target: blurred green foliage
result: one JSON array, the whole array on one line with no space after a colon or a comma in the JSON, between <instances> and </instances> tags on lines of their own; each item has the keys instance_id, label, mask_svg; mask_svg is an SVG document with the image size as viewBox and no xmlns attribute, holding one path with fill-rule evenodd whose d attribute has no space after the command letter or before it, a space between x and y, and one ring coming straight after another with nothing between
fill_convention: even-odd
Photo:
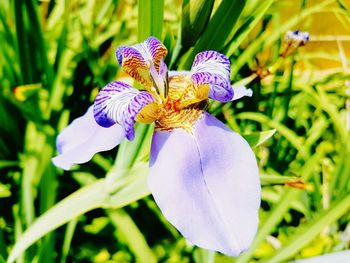
<instances>
[{"instance_id":1,"label":"blurred green foliage","mask_svg":"<svg viewBox=\"0 0 350 263\"><path fill-rule=\"evenodd\" d=\"M347 48L350 31L349 1L239 0L206 1L202 0L151 0L74 0L70 1L2 0L0 4L0 189L0 262L75 262L280 262L349 249L350 243L350 147L349 143L350 111L350 80ZM171 69L188 69L196 53L208 49L218 50L230 57L232 64L232 82L244 83L254 91L254 97L227 104L212 103L208 110L235 130L243 134L254 148L258 161L263 185L259 232L250 250L235 259L193 247L165 220L151 197L146 185L150 142L153 126L138 125L134 142L123 142L117 149L96 155L92 161L66 172L54 167L49 160L56 154L55 137L70 121L84 113L100 88L112 80L126 78L117 64L114 54L117 46L137 43L152 34L163 40L169 50L167 62ZM302 48L295 54L287 58L272 75L266 70L278 61L284 32L295 29L310 31L312 48ZM325 35L328 30L318 27L320 16L332 19L332 35ZM335 43L335 48L326 48L322 41Z\"/></svg>"}]
</instances>

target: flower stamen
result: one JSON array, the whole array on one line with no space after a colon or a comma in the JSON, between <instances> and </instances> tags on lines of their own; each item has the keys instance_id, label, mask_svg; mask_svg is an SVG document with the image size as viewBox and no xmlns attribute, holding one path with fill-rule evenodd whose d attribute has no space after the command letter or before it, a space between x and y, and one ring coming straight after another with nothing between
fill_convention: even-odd
<instances>
[{"instance_id":1,"label":"flower stamen","mask_svg":"<svg viewBox=\"0 0 350 263\"><path fill-rule=\"evenodd\" d=\"M167 101L166 100L168 96L169 87L168 72L167 67L163 60L160 60L159 71L158 73L153 63L150 63L150 79L152 80L153 86L154 87L157 94L160 98L163 103Z\"/></svg>"}]
</instances>

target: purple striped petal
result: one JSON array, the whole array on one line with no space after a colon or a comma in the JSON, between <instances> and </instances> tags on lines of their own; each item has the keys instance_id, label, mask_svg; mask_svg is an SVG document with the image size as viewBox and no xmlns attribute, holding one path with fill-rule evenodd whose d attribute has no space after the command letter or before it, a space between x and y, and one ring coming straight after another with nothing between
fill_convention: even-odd
<instances>
[{"instance_id":1,"label":"purple striped petal","mask_svg":"<svg viewBox=\"0 0 350 263\"><path fill-rule=\"evenodd\" d=\"M129 47L124 46L117 49L116 56L119 63L125 71L132 77L138 81L146 85L152 85L152 82L149 75L150 75L149 71L151 63L153 64L155 68L159 71L160 61L164 59L167 54L167 50L165 46L155 37L151 36L143 42Z\"/></svg>"},{"instance_id":2,"label":"purple striped petal","mask_svg":"<svg viewBox=\"0 0 350 263\"><path fill-rule=\"evenodd\" d=\"M102 89L97 96L94 103L94 116L97 123L103 127L109 127L117 123L125 129L126 138L131 141L134 137L134 125L136 116L144 106L155 101L152 95L147 92L141 92L125 83L121 82L111 82Z\"/></svg>"},{"instance_id":3,"label":"purple striped petal","mask_svg":"<svg viewBox=\"0 0 350 263\"><path fill-rule=\"evenodd\" d=\"M117 124L109 128L104 128L98 125L95 120L93 114L93 109L92 105L83 116L76 119L59 134L57 138L56 144L59 155L53 158L52 161L56 166L66 170L69 170L73 164L85 163L91 159L95 153L112 149L120 143L125 137L124 129L119 125Z\"/></svg>"},{"instance_id":4,"label":"purple striped petal","mask_svg":"<svg viewBox=\"0 0 350 263\"><path fill-rule=\"evenodd\" d=\"M230 81L230 62L228 58L222 54L215 51L203 51L205 52L198 53L195 58L191 70L193 80L196 85L205 84L210 84L209 98L223 102L229 102L233 97L234 92L231 86Z\"/></svg>"},{"instance_id":5,"label":"purple striped petal","mask_svg":"<svg viewBox=\"0 0 350 263\"><path fill-rule=\"evenodd\" d=\"M195 125L193 134L189 133L182 129L177 129L170 131L155 131L153 138L151 152L149 186L155 200L165 217L192 243L203 248L219 251L225 254L235 256L248 249L256 233L258 224L258 212L260 204L260 186L257 163L254 155L249 145L241 136L227 128L224 124L205 112L202 117Z\"/></svg>"}]
</instances>

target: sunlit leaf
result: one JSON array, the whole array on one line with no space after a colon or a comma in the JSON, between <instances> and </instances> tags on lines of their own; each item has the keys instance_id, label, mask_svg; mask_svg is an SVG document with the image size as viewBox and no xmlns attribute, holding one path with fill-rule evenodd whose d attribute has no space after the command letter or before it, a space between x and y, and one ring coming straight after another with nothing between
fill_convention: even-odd
<instances>
[{"instance_id":1,"label":"sunlit leaf","mask_svg":"<svg viewBox=\"0 0 350 263\"><path fill-rule=\"evenodd\" d=\"M270 130L261 132L257 132L249 134L244 134L243 136L248 142L252 148L257 147L262 144L274 135L276 131L277 130L274 129Z\"/></svg>"},{"instance_id":2,"label":"sunlit leaf","mask_svg":"<svg viewBox=\"0 0 350 263\"><path fill-rule=\"evenodd\" d=\"M0 198L3 198L11 196L11 192L9 186L10 185L5 185L0 183Z\"/></svg>"},{"instance_id":3,"label":"sunlit leaf","mask_svg":"<svg viewBox=\"0 0 350 263\"><path fill-rule=\"evenodd\" d=\"M190 53L183 65L180 66L185 69L189 69L191 65L196 54L202 51L207 50L218 50L222 49L225 43L228 39L232 33L233 28L243 9L246 1L244 0L223 0L208 23L208 25L193 49Z\"/></svg>"},{"instance_id":4,"label":"sunlit leaf","mask_svg":"<svg viewBox=\"0 0 350 263\"><path fill-rule=\"evenodd\" d=\"M313 257L305 259L295 260L297 261L291 261L291 263L327 263L331 262L338 263L345 263L350 262L350 250L346 250L346 251L339 252L326 254L321 256Z\"/></svg>"},{"instance_id":5,"label":"sunlit leaf","mask_svg":"<svg viewBox=\"0 0 350 263\"><path fill-rule=\"evenodd\" d=\"M191 46L196 42L208 23L213 6L214 2L213 0L184 0L182 7L182 18L181 25L182 29L181 33L181 37L183 48L187 48Z\"/></svg>"},{"instance_id":6,"label":"sunlit leaf","mask_svg":"<svg viewBox=\"0 0 350 263\"><path fill-rule=\"evenodd\" d=\"M82 188L59 202L36 220L23 234L14 247L7 261L9 263L13 262L19 255L31 245L48 233L80 215L85 213L90 210L102 207L105 208L111 207L116 208L124 206L141 198L149 194L146 182L147 178L146 175L148 171L148 163L134 167L137 170L123 171L129 175L113 183L115 184L113 188L116 189L114 193L109 192L106 186L106 179L101 179L87 186Z\"/></svg>"},{"instance_id":7,"label":"sunlit leaf","mask_svg":"<svg viewBox=\"0 0 350 263\"><path fill-rule=\"evenodd\" d=\"M164 0L155 0L151 1L147 0L138 0L138 37L139 41L143 41L150 36L154 36L161 39L162 35L163 21L163 16Z\"/></svg>"}]
</instances>

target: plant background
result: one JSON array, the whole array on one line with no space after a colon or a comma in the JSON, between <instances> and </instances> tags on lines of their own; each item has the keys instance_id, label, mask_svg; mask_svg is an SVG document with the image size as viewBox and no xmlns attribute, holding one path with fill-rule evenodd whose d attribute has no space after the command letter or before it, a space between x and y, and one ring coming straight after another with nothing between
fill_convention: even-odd
<instances>
[{"instance_id":1,"label":"plant background","mask_svg":"<svg viewBox=\"0 0 350 263\"><path fill-rule=\"evenodd\" d=\"M1 0L0 6L0 262L76 262L281 262L347 250L350 245L350 150L349 139L350 117L350 71L348 67L350 52L350 1L346 0L220 0L153 0L70 0ZM251 249L237 258L231 258L192 246L165 220L150 195L146 185L150 142L153 126L137 125L136 141L123 143L116 149L98 154L89 163L77 166L68 172L55 168L49 160L56 154L55 139L58 133L74 119L85 112L101 87L114 80L131 81L120 69L115 58L115 49L121 45L131 45L143 40L152 34L164 42L169 51L166 62L173 69L189 69L195 54L203 50L214 49L226 54L231 59L232 83L239 81L255 91L253 97L226 104L211 103L209 111L233 129L246 136L253 147L258 160L263 188L259 231ZM281 62L280 56L285 31L295 29L310 32L311 42ZM265 70L280 62L278 69L264 76ZM337 262L335 257L324 262Z\"/></svg>"}]
</instances>

